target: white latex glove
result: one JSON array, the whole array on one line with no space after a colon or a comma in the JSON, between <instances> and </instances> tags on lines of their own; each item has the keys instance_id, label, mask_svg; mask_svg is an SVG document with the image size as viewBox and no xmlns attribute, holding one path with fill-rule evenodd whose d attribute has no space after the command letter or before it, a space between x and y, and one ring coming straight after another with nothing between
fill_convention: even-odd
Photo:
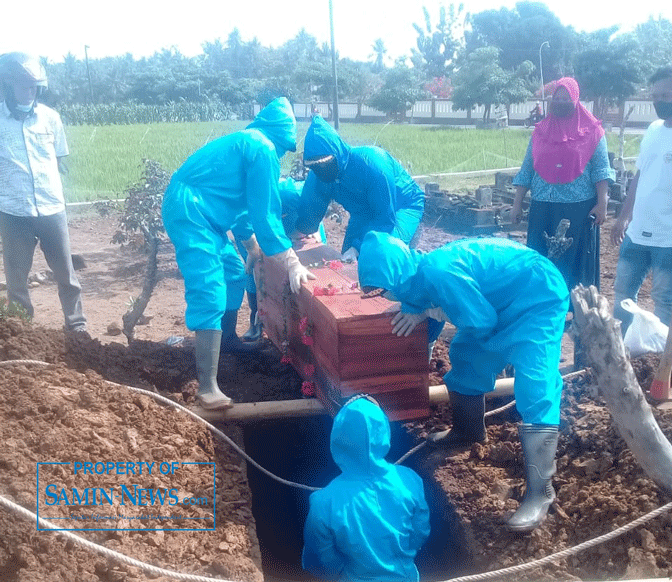
<instances>
[{"instance_id":1,"label":"white latex glove","mask_svg":"<svg viewBox=\"0 0 672 582\"><path fill-rule=\"evenodd\" d=\"M320 232L319 230L314 233L310 235L309 236L309 237L314 239L317 243L321 243L323 244L327 241L322 240L322 237Z\"/></svg>"},{"instance_id":2,"label":"white latex glove","mask_svg":"<svg viewBox=\"0 0 672 582\"><path fill-rule=\"evenodd\" d=\"M432 308L429 308L424 311L430 317L436 320L441 321L450 321L449 319L441 307L436 307Z\"/></svg>"},{"instance_id":3,"label":"white latex glove","mask_svg":"<svg viewBox=\"0 0 672 582\"><path fill-rule=\"evenodd\" d=\"M254 268L254 264L261 258L262 254L261 248L259 247L255 233L250 238L242 242L248 254L245 267L245 272L248 274L252 273Z\"/></svg>"},{"instance_id":4,"label":"white latex glove","mask_svg":"<svg viewBox=\"0 0 672 582\"><path fill-rule=\"evenodd\" d=\"M273 258L279 261L285 268L288 273L291 291L294 293L298 293L301 288L301 284L308 281L310 279L316 279L316 276L301 264L296 254L292 248L272 256Z\"/></svg>"},{"instance_id":5,"label":"white latex glove","mask_svg":"<svg viewBox=\"0 0 672 582\"><path fill-rule=\"evenodd\" d=\"M398 312L392 319L392 333L400 337L403 336L409 336L418 324L427 318L427 314L423 312L418 314Z\"/></svg>"},{"instance_id":6,"label":"white latex glove","mask_svg":"<svg viewBox=\"0 0 672 582\"><path fill-rule=\"evenodd\" d=\"M350 247L349 249L345 251L346 252L342 254L341 259L344 262L352 262L356 260L357 260L359 253L354 247Z\"/></svg>"}]
</instances>

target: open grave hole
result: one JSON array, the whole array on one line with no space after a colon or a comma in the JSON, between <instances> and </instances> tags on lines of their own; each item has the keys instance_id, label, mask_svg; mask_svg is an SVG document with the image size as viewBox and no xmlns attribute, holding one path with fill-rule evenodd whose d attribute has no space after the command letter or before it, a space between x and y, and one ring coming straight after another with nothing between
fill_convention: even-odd
<instances>
[{"instance_id":1,"label":"open grave hole","mask_svg":"<svg viewBox=\"0 0 672 582\"><path fill-rule=\"evenodd\" d=\"M293 418L252 423L245 426L243 431L246 452L257 462L272 473L286 480L318 487L326 485L341 472L330 457L329 440L332 423L331 417L324 415L310 418ZM260 544L265 581L291 580L296 581L315 580L300 567L303 542L303 526L308 513L310 492L280 483L248 464L248 480L252 493L252 508ZM443 491L428 472L423 470L422 455L414 455L403 463L419 473L425 483L425 493L431 516L431 533L416 560L422 580L444 580L469 569L473 558L458 516ZM401 423L393 422L391 450L386 458L393 463L418 443Z\"/></svg>"}]
</instances>

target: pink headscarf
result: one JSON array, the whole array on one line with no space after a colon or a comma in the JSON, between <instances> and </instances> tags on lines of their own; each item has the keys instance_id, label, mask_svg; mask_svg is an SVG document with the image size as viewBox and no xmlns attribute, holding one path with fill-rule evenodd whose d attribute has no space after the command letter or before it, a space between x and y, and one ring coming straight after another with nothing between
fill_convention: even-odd
<instances>
[{"instance_id":1,"label":"pink headscarf","mask_svg":"<svg viewBox=\"0 0 672 582\"><path fill-rule=\"evenodd\" d=\"M601 121L594 117L579 101L579 85L572 77L565 77L556 81L554 95L561 86L567 90L575 107L573 114L565 118L555 117L552 112L535 126L532 136L532 151L534 168L538 175L548 183L557 184L566 184L572 182L581 175L605 132L601 125Z\"/></svg>"}]
</instances>

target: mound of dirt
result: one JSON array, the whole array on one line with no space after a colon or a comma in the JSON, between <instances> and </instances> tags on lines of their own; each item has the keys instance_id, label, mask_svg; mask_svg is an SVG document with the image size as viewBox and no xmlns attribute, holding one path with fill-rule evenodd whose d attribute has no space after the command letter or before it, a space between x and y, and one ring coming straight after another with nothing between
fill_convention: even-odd
<instances>
[{"instance_id":1,"label":"mound of dirt","mask_svg":"<svg viewBox=\"0 0 672 582\"><path fill-rule=\"evenodd\" d=\"M609 413L587 375L565 385L561 407L562 411L556 475L553 482L558 496L545 522L531 534L513 534L505 529L504 522L517 507L524 493L523 459L516 424L516 413L509 413L508 417L488 420L489 442L451 456L439 450L428 453L425 468L441 486L461 518L473 555L473 567L468 573L485 572L532 561L610 532L671 501L672 496L661 491L644 473L613 426ZM545 567L507 576L507 580L582 580L672 577L672 513L667 513L620 537ZM651 384L650 374L657 368L659 356L648 354L632 361L641 385ZM654 410L654 414L665 435L672 439L672 411ZM425 433L443 424L436 417L414 428Z\"/></svg>"},{"instance_id":2,"label":"mound of dirt","mask_svg":"<svg viewBox=\"0 0 672 582\"><path fill-rule=\"evenodd\" d=\"M55 518L62 528L101 528L109 531L78 531L87 539L156 566L183 572L250 581L262 581L261 562L244 462L229 446L215 443L209 431L184 413L159 404L152 398L109 383L91 368L81 373L71 368L74 363L82 370L84 362L113 361L112 374L117 381L130 378L133 365L143 361L143 357L125 353L122 346L102 346L82 335L64 336L62 332L39 329L17 320L0 321L0 353L3 359L34 359L47 361L50 365L14 364L0 366L0 494L43 517ZM147 581L148 574L82 548L54 533L36 532L36 524L2 508L0 512L0 578L4 581ZM180 498L206 500L193 507L131 503L129 497L115 495L111 504L101 497L96 502L92 488L118 493L123 484L132 494L136 487L158 491L172 490ZM152 465L153 471L140 474L75 474L75 463L96 463L141 462ZM81 496L88 486L96 507L76 505L72 493L75 487ZM40 504L36 499L37 463L71 463L67 465L40 465ZM161 463L180 462L180 468L165 474L157 470ZM124 531L132 529L178 528L195 528L197 531ZM45 485L50 481L58 484L49 496ZM177 517L166 521L163 512ZM216 495L216 516L211 509ZM213 481L213 462L217 477Z\"/></svg>"}]
</instances>

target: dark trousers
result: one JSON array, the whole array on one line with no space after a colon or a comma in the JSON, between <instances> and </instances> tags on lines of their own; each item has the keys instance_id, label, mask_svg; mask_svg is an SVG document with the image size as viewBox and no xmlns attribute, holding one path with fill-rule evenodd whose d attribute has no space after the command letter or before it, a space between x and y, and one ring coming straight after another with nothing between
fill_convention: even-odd
<instances>
[{"instance_id":1,"label":"dark trousers","mask_svg":"<svg viewBox=\"0 0 672 582\"><path fill-rule=\"evenodd\" d=\"M599 265L600 247L599 227L595 225L589 214L597 202L597 198L585 201L570 203L543 202L532 200L528 220L527 246L536 250L544 256L548 256L548 246L544 233L551 237L555 235L557 227L562 218L570 219L570 227L564 236L572 239L572 243L560 256L551 259L561 272L570 291L581 282L584 286L595 285L599 291L600 269Z\"/></svg>"},{"instance_id":2,"label":"dark trousers","mask_svg":"<svg viewBox=\"0 0 672 582\"><path fill-rule=\"evenodd\" d=\"M66 212L61 212L50 216L28 217L19 217L0 212L0 235L2 239L4 268L7 281L7 299L23 306L32 317L35 313L30 299L28 287L28 278L32 265L36 246L39 241L47 263L53 274L58 286L58 293L65 319L66 329L85 329L86 319L83 314L81 298L81 289L72 262Z\"/></svg>"}]
</instances>

